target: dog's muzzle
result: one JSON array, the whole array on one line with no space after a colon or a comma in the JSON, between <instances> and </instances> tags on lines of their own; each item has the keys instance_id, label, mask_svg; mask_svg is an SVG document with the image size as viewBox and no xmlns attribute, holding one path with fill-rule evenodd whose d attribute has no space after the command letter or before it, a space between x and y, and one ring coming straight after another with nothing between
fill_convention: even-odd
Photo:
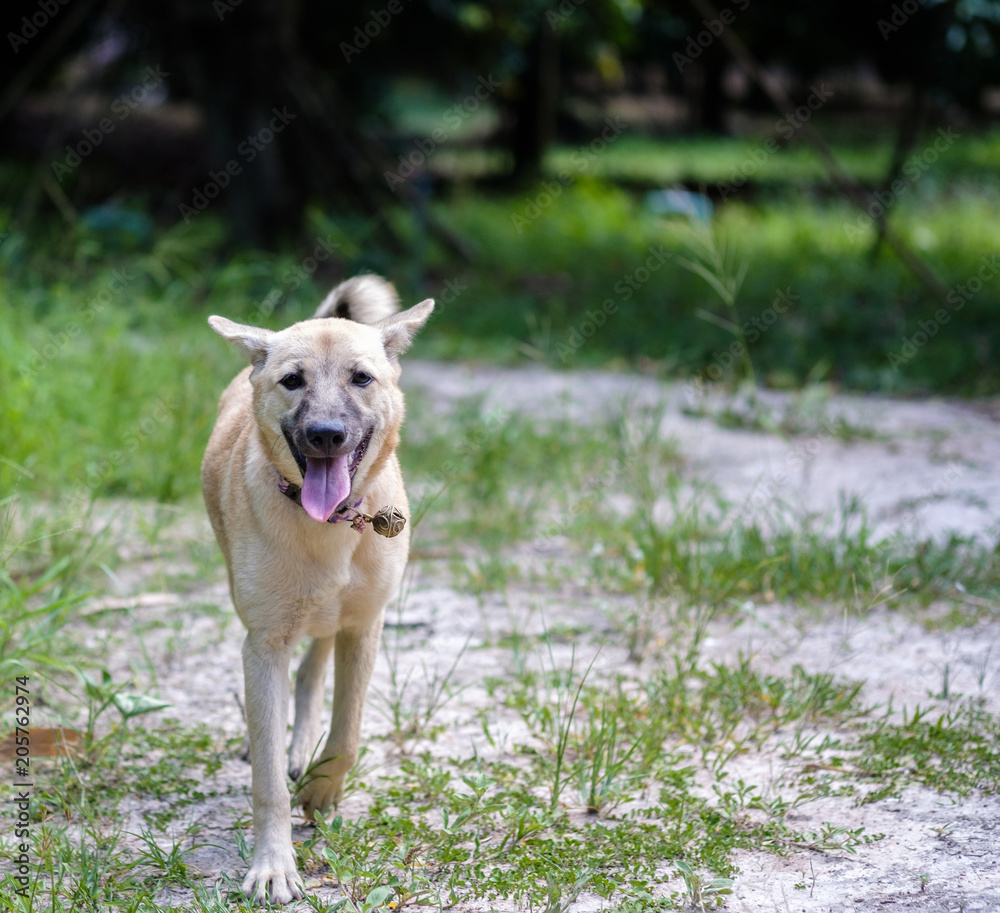
<instances>
[{"instance_id":1,"label":"dog's muzzle","mask_svg":"<svg viewBox=\"0 0 1000 913\"><path fill-rule=\"evenodd\" d=\"M302 486L295 486L294 497L312 518L320 522L328 522L334 515L347 509L355 475L364 457L371 440L373 429L369 429L352 451L336 453L346 440L346 432L341 425L315 426L305 430L301 448L288 431L283 431L290 450L303 474ZM286 482L285 494L292 490L292 484Z\"/></svg>"}]
</instances>

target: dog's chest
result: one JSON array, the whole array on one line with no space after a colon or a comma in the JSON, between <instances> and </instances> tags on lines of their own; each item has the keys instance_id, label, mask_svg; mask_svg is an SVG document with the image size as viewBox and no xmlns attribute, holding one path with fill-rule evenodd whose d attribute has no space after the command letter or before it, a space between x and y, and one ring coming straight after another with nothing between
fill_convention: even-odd
<instances>
[{"instance_id":1,"label":"dog's chest","mask_svg":"<svg viewBox=\"0 0 1000 913\"><path fill-rule=\"evenodd\" d=\"M350 550L333 547L311 547L301 542L287 543L280 550L271 542L248 549L235 549L233 564L236 606L246 626L259 631L269 630L289 636L331 636L345 622L344 603L355 601L350 597L358 588L357 573Z\"/></svg>"},{"instance_id":2,"label":"dog's chest","mask_svg":"<svg viewBox=\"0 0 1000 913\"><path fill-rule=\"evenodd\" d=\"M295 607L299 623L309 634L316 627L337 629L341 620L341 606L347 593L351 588L354 571L350 556L334 550L331 554L299 555L284 569L282 589Z\"/></svg>"},{"instance_id":3,"label":"dog's chest","mask_svg":"<svg viewBox=\"0 0 1000 913\"><path fill-rule=\"evenodd\" d=\"M351 623L353 600L350 596L354 589L349 574L333 575L318 573L303 573L305 569L300 565L298 574L285 576L281 579L273 581L276 599L270 612L256 613L256 618L247 619L248 627L280 629L285 636L294 639L304 636L325 637L334 635L343 625Z\"/></svg>"}]
</instances>

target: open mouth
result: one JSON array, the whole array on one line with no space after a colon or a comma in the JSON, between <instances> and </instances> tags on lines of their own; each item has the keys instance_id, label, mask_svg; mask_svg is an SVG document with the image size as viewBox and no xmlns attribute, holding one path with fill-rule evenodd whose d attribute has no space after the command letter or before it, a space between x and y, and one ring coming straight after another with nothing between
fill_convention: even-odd
<instances>
[{"instance_id":1,"label":"open mouth","mask_svg":"<svg viewBox=\"0 0 1000 913\"><path fill-rule=\"evenodd\" d=\"M354 477L364 457L374 429L369 429L357 447L351 452L332 457L310 457L293 448L292 452L300 466L304 463L304 477L300 495L301 505L312 518L320 522L327 522L333 514L347 507Z\"/></svg>"},{"instance_id":2,"label":"open mouth","mask_svg":"<svg viewBox=\"0 0 1000 913\"><path fill-rule=\"evenodd\" d=\"M348 469L350 477L352 480L357 469L365 455L368 446L372 437L373 429L370 429L362 439L358 446L352 453Z\"/></svg>"}]
</instances>

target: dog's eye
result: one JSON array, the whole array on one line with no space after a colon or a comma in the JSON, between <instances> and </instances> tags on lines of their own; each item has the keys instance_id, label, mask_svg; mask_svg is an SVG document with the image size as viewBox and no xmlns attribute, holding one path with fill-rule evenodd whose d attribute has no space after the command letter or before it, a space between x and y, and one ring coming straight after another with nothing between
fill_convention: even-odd
<instances>
[{"instance_id":1,"label":"dog's eye","mask_svg":"<svg viewBox=\"0 0 1000 913\"><path fill-rule=\"evenodd\" d=\"M300 374L295 373L291 373L280 379L280 384L289 390L294 390L303 386L304 381Z\"/></svg>"},{"instance_id":2,"label":"dog's eye","mask_svg":"<svg viewBox=\"0 0 1000 913\"><path fill-rule=\"evenodd\" d=\"M361 371L357 371L352 377L352 384L357 386L364 387L370 384L373 379L370 375Z\"/></svg>"}]
</instances>

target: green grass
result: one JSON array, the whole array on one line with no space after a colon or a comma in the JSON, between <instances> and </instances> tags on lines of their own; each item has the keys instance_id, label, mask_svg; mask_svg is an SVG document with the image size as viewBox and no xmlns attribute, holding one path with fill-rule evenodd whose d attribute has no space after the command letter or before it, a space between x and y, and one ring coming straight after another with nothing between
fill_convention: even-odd
<instances>
[{"instance_id":1,"label":"green grass","mask_svg":"<svg viewBox=\"0 0 1000 913\"><path fill-rule=\"evenodd\" d=\"M882 719L867 726L853 745L846 746L855 752L853 763L860 769L875 775L880 785L865 794L862 801L871 802L884 797L898 797L905 785L919 783L962 796L981 790L994 793L1000 788L1000 765L995 749L1000 730L997 719L972 702L963 702L945 712L916 707L899 722Z\"/></svg>"},{"instance_id":2,"label":"green grass","mask_svg":"<svg viewBox=\"0 0 1000 913\"><path fill-rule=\"evenodd\" d=\"M806 145L797 142L763 158L763 164L757 165L762 143L767 137L722 138L711 136L681 137L666 145L661 139L625 133L598 157L594 157L586 173L614 182L633 181L659 186L681 183L713 185L719 182L731 182L733 175L753 162L752 181L772 189L809 182L825 183L827 178L823 165ZM892 149L890 138L886 136L873 142L838 144L841 162L848 171L860 179L875 182L881 178L890 161ZM579 146L566 145L552 149L546 160L546 170L554 174L562 170L576 171L580 161Z\"/></svg>"},{"instance_id":3,"label":"green grass","mask_svg":"<svg viewBox=\"0 0 1000 913\"><path fill-rule=\"evenodd\" d=\"M762 190L772 193L811 184L827 185L829 179L823 164L799 135L760 161L760 151L768 137L782 138L772 128L779 118L761 121L761 131L737 137L720 137L711 135L675 137L668 141L627 131L591 160L586 173L615 182L634 182L659 186L680 183L711 186L728 181L752 160L756 166L748 176ZM844 170L866 186L879 186L892 159L895 137L891 131L851 130L830 123L820 125L820 133L829 140ZM920 176L944 181L980 180L1000 163L997 130L975 134L959 128L954 144ZM546 158L546 170L551 174L563 169L574 171L581 159L572 157L581 144L555 145ZM920 156L939 136L932 129L917 144L910 156Z\"/></svg>"},{"instance_id":4,"label":"green grass","mask_svg":"<svg viewBox=\"0 0 1000 913\"><path fill-rule=\"evenodd\" d=\"M88 258L89 238L64 243L54 260L30 256L28 238L2 247L4 308L0 313L0 421L6 429L0 488L57 493L66 501L85 503L90 493L175 498L193 494L202 444L212 423L216 396L240 364L203 323L209 312L278 326L308 315L319 293L310 285L293 290L284 282L292 257L246 257L220 269L204 265L215 239L207 222L195 231L165 234L151 255ZM729 351L735 338L704 315L726 316L708 285L669 261L626 301L614 287L641 266L650 247L684 254L687 228L646 215L625 195L594 184L565 191L558 216L542 217L520 238L509 228L510 201L455 200L447 217L461 232L480 241L484 258L474 273L458 273L468 288L452 301L445 300L415 355L484 355L516 363L528 357L570 367L642 358L655 360L659 371L700 379L738 380ZM885 255L873 263L861 244L850 245L840 229L846 214L835 207L810 213L784 206L758 212L736 204L721 214L718 231L749 265L736 308L744 321L766 313L779 289L791 289L798 300L787 316L749 345L749 355L761 382L783 386L821 377L864 389L899 391L926 388L986 393L996 388L996 294L989 283L898 372L887 360L937 309ZM980 258L1000 247L989 203L965 197L920 214L921 224L936 238L933 261L948 284L972 275ZM617 307L594 336L575 336L609 298ZM285 294L280 310L261 319L260 306L273 288ZM135 276L121 292L109 289L117 272ZM88 303L110 294L110 304L93 314Z\"/></svg>"},{"instance_id":5,"label":"green grass","mask_svg":"<svg viewBox=\"0 0 1000 913\"><path fill-rule=\"evenodd\" d=\"M568 562L550 567L547 583L579 577L581 562L602 588L706 611L731 607L745 600L840 603L862 612L879 602L924 605L954 595L957 583L973 598L995 599L1000 585L1000 550L956 535L941 541L874 538L862 504L847 499L833 516L803 515L779 503L765 508L731 503L684 472L675 443L659 438L662 414L637 410L596 429L553 419L540 428L527 417L510 417L502 424L461 409L454 426L424 423L436 430L407 441L404 458L411 487L425 497L414 512L428 511L416 534L417 548L435 550L449 546L480 571L465 580L465 585L501 591L509 580L498 548L521 542L568 542ZM442 463L441 453L457 454L452 463Z\"/></svg>"},{"instance_id":6,"label":"green grass","mask_svg":"<svg viewBox=\"0 0 1000 913\"><path fill-rule=\"evenodd\" d=\"M530 587L557 591L590 560L589 587L652 612L671 649L643 650L645 662L599 673L597 635L556 625L533 637L496 625L510 667L481 678L489 703L470 707L454 673L476 666L475 650L459 653L454 665L405 674L397 666L408 645L403 625L385 634L391 677L374 690L385 740L396 750L376 774L361 763L351 779L351 796L364 798L360 813L333 815L296 845L310 890L337 883L342 910L384 911L401 904L512 901L521 909L561 909L583 892L605 898L618 910L669 909L725 898L738 872L733 858L741 850L784 855L801 849L838 854L858 853L882 835L799 814L819 798L870 804L920 786L956 796L998 789L997 717L943 685L938 709L916 708L897 714L865 704L862 683L797 666L783 674L763 670L752 656L709 662L702 652L705 627L752 595L784 600L804 610L863 612L883 581L901 575L889 556L920 566L921 583L892 591L900 607L919 614L924 587L943 589L960 562L957 543L915 545L885 553L867 540L862 517L849 509L833 529L780 517L769 538L751 525L723 528L718 521L732 506L699 492L686 499L675 449L655 436L657 415L632 415L594 435L566 426L497 425L468 408L439 422L409 455L417 475L439 466L444 440L474 442L417 528L417 546L463 554L487 548L516 567L519 546L536 538L553 499L574 498L596 471L607 487L633 498L629 514L602 514L600 486L587 491L599 509L564 513L562 561L540 572L524 570ZM15 516L6 540L7 595L0 616L28 626L28 638L0 641L3 667L47 671L46 700L83 733L82 753L64 761L39 761L31 831L41 874L35 899L9 909L160 909L155 898L165 889L183 893L187 910L249 909L235 898L238 871L215 886L190 862L200 846L220 841L190 825L207 802L222 802L237 832L221 842L243 848L246 800L212 778L237 749L201 725L180 724L161 715L151 727L134 718L159 707L140 663L128 682L80 666L102 667L104 650L149 641L171 651L170 641L154 637L167 618L138 619L102 647L67 652L65 647L103 617L71 618L58 603L101 588L91 566L135 533L124 527L81 539L74 559L51 563L36 529ZM155 511L132 521L156 559L144 573L157 586L162 565L194 560L171 528L184 512ZM480 730L473 752L445 737L444 707L477 718ZM531 488L530 523L497 520L511 497L545 465L545 484ZM742 759L779 752L785 773L767 788L742 772ZM980 553L961 559L980 570L982 591L996 597L997 581ZM660 519L652 519L648 494L658 490L674 507ZM179 630L196 607L169 609ZM518 594L519 582L500 577L494 588ZM635 631L621 631L618 642L643 640ZM474 496L484 498L477 510L461 512ZM587 447L586 438L603 441L602 453Z\"/></svg>"},{"instance_id":7,"label":"green grass","mask_svg":"<svg viewBox=\"0 0 1000 913\"><path fill-rule=\"evenodd\" d=\"M468 288L437 317L438 351L455 354L476 351L474 340L491 340L495 353L511 361L527 355L570 367L605 362L614 357L654 359L665 372L696 378L719 363L723 380L734 378L726 354L734 339L703 315L728 316L712 289L673 260L685 253L690 230L685 219L665 220L647 211L625 192L581 179L518 234L511 217L525 211L525 200L460 198L441 211L452 225L481 244L483 263L461 275ZM755 205L735 201L718 212L714 227L747 269L737 308L742 322L762 321L748 349L760 380L774 386L797 385L818 374L849 387L892 392L933 389L983 393L997 387L998 377L985 352L996 352L995 326L1000 283L989 281L958 310L935 299L883 248L873 257L874 233L847 235L855 217L847 207L832 202L804 208L799 202L777 201ZM1000 245L990 200L971 188L947 197L931 192L902 201L894 218L902 234L914 243L947 290L967 282ZM942 306L949 315L928 343L902 365L889 361ZM584 339L576 336L608 301L611 315ZM781 291L794 295L794 304L778 319L769 311ZM650 251L661 250L669 257L655 272L643 273Z\"/></svg>"},{"instance_id":8,"label":"green grass","mask_svg":"<svg viewBox=\"0 0 1000 913\"><path fill-rule=\"evenodd\" d=\"M507 664L477 677L478 648L470 645L439 667L404 668L411 635L401 621L385 635L389 676L372 690L372 710L389 758L376 773L360 765L349 781L358 813L333 815L296 846L311 889L339 890L339 910L383 911L403 904L513 901L520 909L558 911L584 892L626 911L709 905L731 889L737 851L858 853L881 836L791 814L820 799L869 804L922 787L955 799L1000 786L999 723L974 694L956 694L947 667L921 707L872 707L863 684L800 665L777 673L752 656L713 661L704 647L711 628L738 624L747 604L782 603L802 626L833 617L864 619L875 606L937 629L995 620L1000 589L1000 548L976 539L876 541L861 506L847 501L831 516L803 516L783 507L747 510L691 477L675 443L660 436L663 412L624 408L619 420L587 427L483 411L475 400L444 417L413 396L402 459L413 496L414 554L425 579L479 598L488 648ZM198 468L219 393L240 362L204 323L211 312L277 327L309 315L334 272L313 282L298 251L225 253L223 227L208 216L189 227L155 232L152 243L90 227L14 229L0 247L0 425L0 667L8 680L27 674L48 721L80 732L80 752L67 759L38 760L30 818L40 877L32 900L3 894L7 910L161 910L163 891L177 892L188 910L250 909L235 897L238 863L215 885L191 861L201 844L217 841L246 855L246 799L215 780L238 746L215 735L212 720L179 723L159 699L158 682L176 656L211 644L235 635L229 610L206 601L204 587L225 577L197 505ZM740 336L711 282L677 262L691 257L692 227L647 212L640 199L587 176L518 234L511 220L530 197L457 194L439 205L441 217L480 247L475 268L460 267L432 246L401 264L367 243L365 222L313 213L313 229L339 242L337 270L379 269L397 278L409 301L452 278L469 287L445 301L414 355L458 354L571 366L634 363L665 376L701 379ZM898 373L888 368L887 353L933 306L895 262L844 231L847 209L821 200L807 208L765 181L764 190L717 213L714 238L727 246L734 275L747 263L734 307L743 321L765 312L780 287L799 296L792 309L719 375L723 385L745 383L748 363L761 384L808 384L784 415L771 415L757 400L716 420L790 435L811 434L824 419L825 380L876 390L996 391L997 291L989 284ZM892 216L948 284L962 280L1000 246L989 182L973 185L996 158L994 136L967 138ZM607 175L635 180L720 179L742 153L741 143L677 143L660 162L657 145L625 137L601 161ZM94 607L88 600L161 589L184 597L166 608ZM670 257L628 298L613 289L661 244ZM865 151L844 138L843 156L861 176L877 173L888 147ZM777 753L787 774L766 785L747 773L747 761ZM808 158L793 148L773 165L805 183L817 180ZM620 297L598 333L571 344L587 315ZM224 836L203 834L192 823L207 807L223 808ZM480 730L473 747L451 739L451 723L463 715ZM550 603L583 605L591 614L544 617ZM845 441L872 436L870 429L840 425L831 432ZM615 671L602 671L601 650L618 650ZM489 696L488 707L467 701L475 689ZM127 671L105 671L125 653Z\"/></svg>"},{"instance_id":9,"label":"green grass","mask_svg":"<svg viewBox=\"0 0 1000 913\"><path fill-rule=\"evenodd\" d=\"M440 307L414 354L483 357L515 363L534 359L559 367L637 364L668 377L734 385L749 362L761 384L785 388L823 379L853 389L893 392L989 393L998 391L1000 276L990 279L960 307L935 300L884 248L873 252L874 232L847 232L857 216L841 203L779 192L731 200L715 214L714 236L746 272L733 310L723 305L708 283L682 266L695 236L686 219L658 217L635 196L586 173L523 226L513 224L542 187L505 195L460 190L435 205L442 220L478 248L476 263L457 264L430 242L404 212L384 214L413 242L413 257L391 257L374 242L377 222L313 212L309 231L340 246L320 277L302 266L315 244L277 254L226 250L224 226L208 214L190 225L154 231L152 239L83 222L70 231L44 223L20 229L1 213L0 309L0 420L6 430L0 489L51 492L84 501L90 492L174 499L193 493L198 453L212 421L213 400L239 363L204 325L210 312L277 327L309 315L322 291L340 274L375 268L398 281L407 301L437 294ZM988 167L998 154L995 134L963 137L891 210L891 220L950 290L963 286L1000 247L995 186ZM611 163L626 152L681 163L689 146L718 178L735 150L727 141L690 140L667 145L625 137L597 161ZM924 345L904 349L912 341L943 307L945 317ZM765 329L736 336L726 324L734 315L748 327L757 319ZM772 311L780 291L793 297L778 319ZM885 143L865 159L878 162Z\"/></svg>"}]
</instances>

